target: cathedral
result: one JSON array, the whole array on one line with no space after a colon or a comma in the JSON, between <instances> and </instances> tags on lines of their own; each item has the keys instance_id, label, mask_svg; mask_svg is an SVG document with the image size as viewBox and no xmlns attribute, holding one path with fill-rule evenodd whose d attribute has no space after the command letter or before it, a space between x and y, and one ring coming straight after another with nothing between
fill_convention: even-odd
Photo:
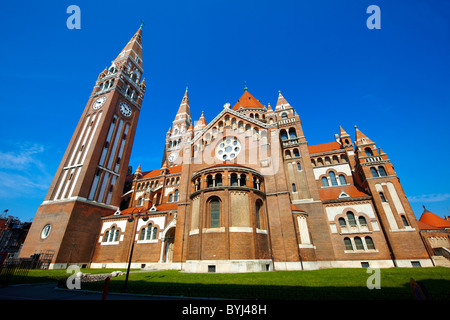
<instances>
[{"instance_id":1,"label":"cathedral","mask_svg":"<svg viewBox=\"0 0 450 320\"><path fill-rule=\"evenodd\" d=\"M356 126L354 141L344 128L327 143L309 146L302 128L301 116L279 91L276 106L264 105L246 89L235 105L226 103L220 113L208 124L203 113L195 122L191 117L188 88L184 93L179 106L167 106L167 110L173 110L174 119L161 146L161 168L129 168L129 162L138 119L146 88L143 77L142 28L139 29L110 66L100 73L44 201L39 207L20 254L24 258L39 252L53 252L51 268L65 268L73 264L93 268L118 268L171 269L189 272L259 272L277 270L309 270L325 268L375 268L433 266L419 232L418 224L388 155Z\"/></svg>"}]
</instances>

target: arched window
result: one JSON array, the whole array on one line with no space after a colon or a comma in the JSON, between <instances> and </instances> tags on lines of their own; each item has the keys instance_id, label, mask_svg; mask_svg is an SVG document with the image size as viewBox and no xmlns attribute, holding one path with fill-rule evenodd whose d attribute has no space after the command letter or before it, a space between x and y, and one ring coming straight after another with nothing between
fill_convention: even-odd
<instances>
[{"instance_id":1,"label":"arched window","mask_svg":"<svg viewBox=\"0 0 450 320\"><path fill-rule=\"evenodd\" d=\"M117 243L119 235L119 231L118 228L115 232L114 238L114 242L115 240Z\"/></svg>"},{"instance_id":2,"label":"arched window","mask_svg":"<svg viewBox=\"0 0 450 320\"><path fill-rule=\"evenodd\" d=\"M296 131L294 128L290 128L289 131L289 138L292 139L293 139L297 138Z\"/></svg>"},{"instance_id":3,"label":"arched window","mask_svg":"<svg viewBox=\"0 0 450 320\"><path fill-rule=\"evenodd\" d=\"M109 235L109 231L106 231L103 239L103 242L107 242L108 240Z\"/></svg>"},{"instance_id":4,"label":"arched window","mask_svg":"<svg viewBox=\"0 0 450 320\"><path fill-rule=\"evenodd\" d=\"M145 240L150 240L151 238L152 226L151 222L146 229L146 236Z\"/></svg>"},{"instance_id":5,"label":"arched window","mask_svg":"<svg viewBox=\"0 0 450 320\"><path fill-rule=\"evenodd\" d=\"M409 226L409 224L405 216L403 215L401 215L401 218L405 227Z\"/></svg>"},{"instance_id":6,"label":"arched window","mask_svg":"<svg viewBox=\"0 0 450 320\"><path fill-rule=\"evenodd\" d=\"M215 228L220 227L220 202L218 199L214 199L210 201L210 223L209 227L211 228Z\"/></svg>"},{"instance_id":7,"label":"arched window","mask_svg":"<svg viewBox=\"0 0 450 320\"><path fill-rule=\"evenodd\" d=\"M301 166L300 162L297 162L297 168L298 170L302 170L301 167Z\"/></svg>"},{"instance_id":8,"label":"arched window","mask_svg":"<svg viewBox=\"0 0 450 320\"><path fill-rule=\"evenodd\" d=\"M374 177L379 177L379 175L377 169L373 167L370 168L373 178Z\"/></svg>"},{"instance_id":9,"label":"arched window","mask_svg":"<svg viewBox=\"0 0 450 320\"><path fill-rule=\"evenodd\" d=\"M340 227L345 227L347 226L346 223L345 219L341 217L341 218L338 219Z\"/></svg>"},{"instance_id":10,"label":"arched window","mask_svg":"<svg viewBox=\"0 0 450 320\"><path fill-rule=\"evenodd\" d=\"M155 240L156 239L157 233L157 227L154 227L153 230L152 234L152 238L150 239Z\"/></svg>"},{"instance_id":11,"label":"arched window","mask_svg":"<svg viewBox=\"0 0 450 320\"><path fill-rule=\"evenodd\" d=\"M367 157L372 156L373 155L372 150L368 147L364 149Z\"/></svg>"},{"instance_id":12,"label":"arched window","mask_svg":"<svg viewBox=\"0 0 450 320\"><path fill-rule=\"evenodd\" d=\"M216 186L222 186L222 175L219 173L215 175L215 182Z\"/></svg>"},{"instance_id":13,"label":"arched window","mask_svg":"<svg viewBox=\"0 0 450 320\"><path fill-rule=\"evenodd\" d=\"M173 202L173 194L170 194L169 197L169 202Z\"/></svg>"},{"instance_id":14,"label":"arched window","mask_svg":"<svg viewBox=\"0 0 450 320\"><path fill-rule=\"evenodd\" d=\"M255 212L256 222L256 226L259 230L261 227L261 221L260 212L262 205L261 201L258 200L255 205Z\"/></svg>"},{"instance_id":15,"label":"arched window","mask_svg":"<svg viewBox=\"0 0 450 320\"><path fill-rule=\"evenodd\" d=\"M293 149L294 158L295 157L299 157L300 156L299 153L298 149Z\"/></svg>"},{"instance_id":16,"label":"arched window","mask_svg":"<svg viewBox=\"0 0 450 320\"><path fill-rule=\"evenodd\" d=\"M213 187L213 182L212 175L208 175L207 178L207 186L208 188Z\"/></svg>"},{"instance_id":17,"label":"arched window","mask_svg":"<svg viewBox=\"0 0 450 320\"><path fill-rule=\"evenodd\" d=\"M379 165L378 169L380 176L385 176L387 175L385 170L384 167L380 166Z\"/></svg>"},{"instance_id":18,"label":"arched window","mask_svg":"<svg viewBox=\"0 0 450 320\"><path fill-rule=\"evenodd\" d=\"M237 174L236 173L232 173L230 176L230 180L231 186L238 186Z\"/></svg>"},{"instance_id":19,"label":"arched window","mask_svg":"<svg viewBox=\"0 0 450 320\"><path fill-rule=\"evenodd\" d=\"M357 237L354 238L355 245L357 250L364 250L364 248L361 238Z\"/></svg>"},{"instance_id":20,"label":"arched window","mask_svg":"<svg viewBox=\"0 0 450 320\"><path fill-rule=\"evenodd\" d=\"M285 112L281 114L282 119L287 119L288 117L288 116L286 112Z\"/></svg>"},{"instance_id":21,"label":"arched window","mask_svg":"<svg viewBox=\"0 0 450 320\"><path fill-rule=\"evenodd\" d=\"M293 192L298 192L296 190L296 186L293 182L292 186Z\"/></svg>"},{"instance_id":22,"label":"arched window","mask_svg":"<svg viewBox=\"0 0 450 320\"><path fill-rule=\"evenodd\" d=\"M239 185L242 186L246 186L246 176L245 174L241 174L240 177L240 181Z\"/></svg>"},{"instance_id":23,"label":"arched window","mask_svg":"<svg viewBox=\"0 0 450 320\"><path fill-rule=\"evenodd\" d=\"M387 202L387 198L386 200L385 196L383 192L379 192L380 197L382 202Z\"/></svg>"},{"instance_id":24,"label":"arched window","mask_svg":"<svg viewBox=\"0 0 450 320\"><path fill-rule=\"evenodd\" d=\"M356 222L354 214L351 212L347 212L347 219L351 227L352 226L356 226Z\"/></svg>"},{"instance_id":25,"label":"arched window","mask_svg":"<svg viewBox=\"0 0 450 320\"><path fill-rule=\"evenodd\" d=\"M115 227L113 226L110 231L109 236L108 242L112 242L115 234Z\"/></svg>"},{"instance_id":26,"label":"arched window","mask_svg":"<svg viewBox=\"0 0 450 320\"><path fill-rule=\"evenodd\" d=\"M339 174L339 180L341 185L343 185L347 184L346 181L345 176L341 174L340 176Z\"/></svg>"},{"instance_id":27,"label":"arched window","mask_svg":"<svg viewBox=\"0 0 450 320\"><path fill-rule=\"evenodd\" d=\"M367 226L367 222L365 218L366 217L360 216L359 215L358 219L360 226Z\"/></svg>"},{"instance_id":28,"label":"arched window","mask_svg":"<svg viewBox=\"0 0 450 320\"><path fill-rule=\"evenodd\" d=\"M365 237L365 239L368 251L369 250L375 250L375 247L373 241L371 237Z\"/></svg>"},{"instance_id":29,"label":"arched window","mask_svg":"<svg viewBox=\"0 0 450 320\"><path fill-rule=\"evenodd\" d=\"M334 172L331 171L329 174L331 182L332 185L335 186L337 185L337 182L336 177L334 173Z\"/></svg>"},{"instance_id":30,"label":"arched window","mask_svg":"<svg viewBox=\"0 0 450 320\"><path fill-rule=\"evenodd\" d=\"M328 179L326 177L322 177L322 183L324 187L328 187L329 186Z\"/></svg>"},{"instance_id":31,"label":"arched window","mask_svg":"<svg viewBox=\"0 0 450 320\"><path fill-rule=\"evenodd\" d=\"M353 246L351 240L348 238L344 238L345 249L348 250L353 250Z\"/></svg>"},{"instance_id":32,"label":"arched window","mask_svg":"<svg viewBox=\"0 0 450 320\"><path fill-rule=\"evenodd\" d=\"M143 228L140 233L139 240L144 240L145 238L145 234L146 228Z\"/></svg>"},{"instance_id":33,"label":"arched window","mask_svg":"<svg viewBox=\"0 0 450 320\"><path fill-rule=\"evenodd\" d=\"M174 202L177 202L178 201L178 197L179 193L178 188L176 191L175 189L174 198Z\"/></svg>"},{"instance_id":34,"label":"arched window","mask_svg":"<svg viewBox=\"0 0 450 320\"><path fill-rule=\"evenodd\" d=\"M281 140L288 140L288 136L286 131L285 130L281 130L280 132Z\"/></svg>"}]
</instances>

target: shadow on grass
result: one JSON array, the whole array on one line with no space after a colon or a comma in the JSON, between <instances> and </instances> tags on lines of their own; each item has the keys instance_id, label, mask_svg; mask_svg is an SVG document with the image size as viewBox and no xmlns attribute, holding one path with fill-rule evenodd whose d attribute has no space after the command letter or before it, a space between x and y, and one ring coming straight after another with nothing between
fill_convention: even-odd
<instances>
[{"instance_id":1,"label":"shadow on grass","mask_svg":"<svg viewBox=\"0 0 450 320\"><path fill-rule=\"evenodd\" d=\"M115 279L109 283L108 292L117 292L133 294L138 294L200 298L224 299L273 300L413 300L414 296L409 283L405 283L402 287L374 289L370 289L361 287L315 287L293 286L261 285L244 285L204 284L168 283L161 282L153 283L141 280L129 282L126 291L124 288L124 280ZM436 300L446 300L450 299L449 286L450 288L450 281L446 280L437 280L431 279L422 281L426 284L431 299ZM103 291L104 287L104 281L92 283L84 283L81 288L87 290Z\"/></svg>"}]
</instances>

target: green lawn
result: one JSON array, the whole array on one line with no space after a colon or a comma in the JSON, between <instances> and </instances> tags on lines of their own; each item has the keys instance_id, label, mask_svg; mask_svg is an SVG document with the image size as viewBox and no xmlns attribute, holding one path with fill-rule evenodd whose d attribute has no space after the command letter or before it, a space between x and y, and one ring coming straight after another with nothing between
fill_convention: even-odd
<instances>
[{"instance_id":1,"label":"green lawn","mask_svg":"<svg viewBox=\"0 0 450 320\"><path fill-rule=\"evenodd\" d=\"M396 268L380 270L380 289L368 290L367 281L372 274L367 273L367 269L329 269L309 271L280 271L256 273L221 274L205 274L185 273L177 271L160 271L130 274L127 290L124 289L125 275L110 280L109 291L120 292L198 297L249 299L413 299L410 283L412 277L415 281L424 282L433 299L450 299L450 268ZM85 284L84 289L90 289L103 290L103 282L91 284Z\"/></svg>"},{"instance_id":2,"label":"green lawn","mask_svg":"<svg viewBox=\"0 0 450 320\"><path fill-rule=\"evenodd\" d=\"M367 273L367 269L328 269L309 271L279 271L255 273L222 274L218 273L200 274L175 271L131 272L129 276L128 287L124 289L125 275L112 278L109 285L109 292L121 292L145 294L194 297L244 299L350 299L383 299L387 300L398 299L413 299L410 283L410 279L424 283L432 298L438 300L450 300L450 268L436 267L434 268L400 268L380 269L380 289L368 290L367 281L372 274ZM71 275L64 270L30 270L26 277L15 277L13 283L59 281L61 287L65 287L65 279ZM102 291L104 287L104 280L93 283L83 283L80 289ZM107 273L117 270L103 269L81 269L85 273Z\"/></svg>"}]
</instances>

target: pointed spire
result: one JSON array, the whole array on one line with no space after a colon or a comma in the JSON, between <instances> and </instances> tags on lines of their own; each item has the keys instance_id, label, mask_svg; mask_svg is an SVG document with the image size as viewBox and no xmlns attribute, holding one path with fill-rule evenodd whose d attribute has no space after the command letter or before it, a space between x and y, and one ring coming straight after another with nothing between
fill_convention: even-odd
<instances>
[{"instance_id":1,"label":"pointed spire","mask_svg":"<svg viewBox=\"0 0 450 320\"><path fill-rule=\"evenodd\" d=\"M287 107L290 107L290 105L287 101L283 96L281 93L281 91L279 91L278 99L277 102L276 106L275 111L283 109Z\"/></svg>"},{"instance_id":2,"label":"pointed spire","mask_svg":"<svg viewBox=\"0 0 450 320\"><path fill-rule=\"evenodd\" d=\"M244 81L245 85L244 90L246 92L248 92L248 88L246 82L247 81Z\"/></svg>"},{"instance_id":3,"label":"pointed spire","mask_svg":"<svg viewBox=\"0 0 450 320\"><path fill-rule=\"evenodd\" d=\"M268 103L267 114L273 113L274 112L272 108L271 107L270 103Z\"/></svg>"},{"instance_id":4,"label":"pointed spire","mask_svg":"<svg viewBox=\"0 0 450 320\"><path fill-rule=\"evenodd\" d=\"M343 126L339 126L340 128L340 137L342 138L346 137L350 137L350 135L341 127Z\"/></svg>"},{"instance_id":5,"label":"pointed spire","mask_svg":"<svg viewBox=\"0 0 450 320\"><path fill-rule=\"evenodd\" d=\"M365 134L360 131L356 125L355 124L355 129L356 133L355 142L356 146L366 145L367 144L371 144L373 143Z\"/></svg>"},{"instance_id":6,"label":"pointed spire","mask_svg":"<svg viewBox=\"0 0 450 320\"><path fill-rule=\"evenodd\" d=\"M189 120L190 118L190 109L189 100L188 87L186 87L186 90L182 99L180 106L178 110L177 115L181 114L186 113L189 115Z\"/></svg>"},{"instance_id":7,"label":"pointed spire","mask_svg":"<svg viewBox=\"0 0 450 320\"><path fill-rule=\"evenodd\" d=\"M137 179L142 176L141 167L141 165L139 164L134 174L135 178L136 179Z\"/></svg>"},{"instance_id":8,"label":"pointed spire","mask_svg":"<svg viewBox=\"0 0 450 320\"><path fill-rule=\"evenodd\" d=\"M139 64L142 68L142 23L141 26L129 41L118 56L117 56L116 60L131 54L132 58L136 60L136 55L138 56L139 60Z\"/></svg>"},{"instance_id":9,"label":"pointed spire","mask_svg":"<svg viewBox=\"0 0 450 320\"><path fill-rule=\"evenodd\" d=\"M202 113L199 119L195 125L194 131L195 129L195 131L200 130L207 126L207 124L206 120L204 116L204 112L202 110Z\"/></svg>"}]
</instances>

